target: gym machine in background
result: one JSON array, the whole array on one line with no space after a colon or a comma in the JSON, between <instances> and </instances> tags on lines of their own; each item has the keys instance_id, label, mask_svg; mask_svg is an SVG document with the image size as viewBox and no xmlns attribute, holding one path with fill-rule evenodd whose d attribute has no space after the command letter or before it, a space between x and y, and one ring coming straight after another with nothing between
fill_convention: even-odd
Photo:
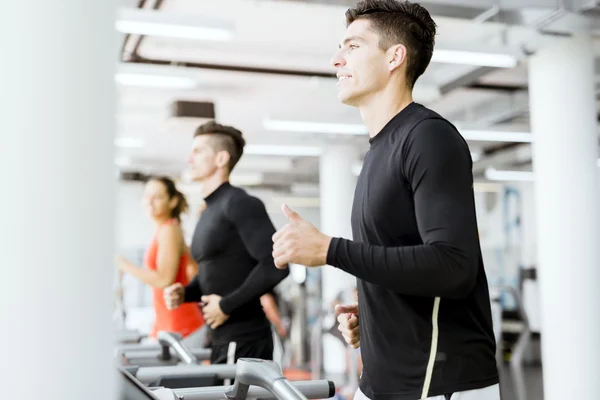
<instances>
[{"instance_id":1,"label":"gym machine in background","mask_svg":"<svg viewBox=\"0 0 600 400\"><path fill-rule=\"evenodd\" d=\"M180 334L172 332L162 331L158 333L158 344L129 344L121 345L116 347L116 356L119 363L123 365L140 366L165 366L181 364L196 365L200 364L204 361L210 359L211 353L211 349L206 348L190 349L181 343L182 338Z\"/></svg>"}]
</instances>

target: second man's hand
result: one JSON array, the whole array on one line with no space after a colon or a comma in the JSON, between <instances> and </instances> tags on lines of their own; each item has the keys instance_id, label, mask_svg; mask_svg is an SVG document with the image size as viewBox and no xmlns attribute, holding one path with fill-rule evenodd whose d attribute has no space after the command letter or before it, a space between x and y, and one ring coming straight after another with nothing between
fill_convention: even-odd
<instances>
[{"instance_id":1,"label":"second man's hand","mask_svg":"<svg viewBox=\"0 0 600 400\"><path fill-rule=\"evenodd\" d=\"M176 309L182 304L184 299L185 289L181 283L175 283L168 287L163 290L164 299L167 309L172 310Z\"/></svg>"},{"instance_id":2,"label":"second man's hand","mask_svg":"<svg viewBox=\"0 0 600 400\"><path fill-rule=\"evenodd\" d=\"M202 311L204 315L205 322L209 325L211 329L215 329L223 324L223 323L230 317L223 312L220 307L220 302L223 297L213 294L212 295L202 296L201 300L204 304Z\"/></svg>"},{"instance_id":3,"label":"second man's hand","mask_svg":"<svg viewBox=\"0 0 600 400\"><path fill-rule=\"evenodd\" d=\"M282 210L289 223L273 235L273 256L276 267L281 269L286 267L291 263L303 265L309 267L316 267L325 265L331 237L328 236L319 231L316 227L300 217L297 213L291 210L287 205L283 205Z\"/></svg>"}]
</instances>

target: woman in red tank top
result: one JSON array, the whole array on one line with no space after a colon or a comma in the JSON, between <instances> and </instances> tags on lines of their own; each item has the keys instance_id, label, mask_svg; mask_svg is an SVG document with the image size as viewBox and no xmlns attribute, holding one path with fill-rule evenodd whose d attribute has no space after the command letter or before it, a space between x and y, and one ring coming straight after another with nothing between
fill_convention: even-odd
<instances>
[{"instance_id":1,"label":"woman in red tank top","mask_svg":"<svg viewBox=\"0 0 600 400\"><path fill-rule=\"evenodd\" d=\"M146 268L140 268L120 256L118 260L118 266L120 270L129 274L152 287L155 319L150 338L156 340L157 333L162 330L180 333L189 347L201 347L204 341L201 328L205 323L199 306L192 303L183 304L175 310L168 310L165 304L163 294L163 289L175 283L180 283L185 286L196 274L197 268L189 253L180 223L180 215L187 210L187 202L184 195L178 191L173 181L166 177L153 177L147 182L144 192L144 202L151 217L156 222L156 232L145 254L144 261Z\"/></svg>"}]
</instances>

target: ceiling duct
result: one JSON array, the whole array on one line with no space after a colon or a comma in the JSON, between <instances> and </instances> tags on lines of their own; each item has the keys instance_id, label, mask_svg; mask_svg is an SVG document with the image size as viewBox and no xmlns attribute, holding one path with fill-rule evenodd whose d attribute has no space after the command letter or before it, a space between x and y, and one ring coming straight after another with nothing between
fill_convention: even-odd
<instances>
[{"instance_id":1,"label":"ceiling duct","mask_svg":"<svg viewBox=\"0 0 600 400\"><path fill-rule=\"evenodd\" d=\"M120 171L119 176L119 180L125 182L145 182L148 180L149 176L140 172L136 171Z\"/></svg>"},{"instance_id":2,"label":"ceiling duct","mask_svg":"<svg viewBox=\"0 0 600 400\"><path fill-rule=\"evenodd\" d=\"M190 118L211 119L215 119L215 110L214 103L210 102L182 101L176 101L171 105L170 114L171 118Z\"/></svg>"}]
</instances>

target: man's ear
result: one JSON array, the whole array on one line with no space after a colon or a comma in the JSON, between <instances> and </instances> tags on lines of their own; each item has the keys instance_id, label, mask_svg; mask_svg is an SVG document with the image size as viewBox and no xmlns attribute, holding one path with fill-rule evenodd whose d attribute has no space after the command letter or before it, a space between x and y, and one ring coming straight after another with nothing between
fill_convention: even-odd
<instances>
[{"instance_id":1,"label":"man's ear","mask_svg":"<svg viewBox=\"0 0 600 400\"><path fill-rule=\"evenodd\" d=\"M407 50L405 46L401 44L399 44L390 47L387 51L388 57L388 71L392 72L402 65L402 64L406 62Z\"/></svg>"},{"instance_id":2,"label":"man's ear","mask_svg":"<svg viewBox=\"0 0 600 400\"><path fill-rule=\"evenodd\" d=\"M221 151L217 152L216 156L216 160L215 160L218 167L227 167L229 163L230 159L230 155L229 152L222 150L224 151Z\"/></svg>"}]
</instances>

